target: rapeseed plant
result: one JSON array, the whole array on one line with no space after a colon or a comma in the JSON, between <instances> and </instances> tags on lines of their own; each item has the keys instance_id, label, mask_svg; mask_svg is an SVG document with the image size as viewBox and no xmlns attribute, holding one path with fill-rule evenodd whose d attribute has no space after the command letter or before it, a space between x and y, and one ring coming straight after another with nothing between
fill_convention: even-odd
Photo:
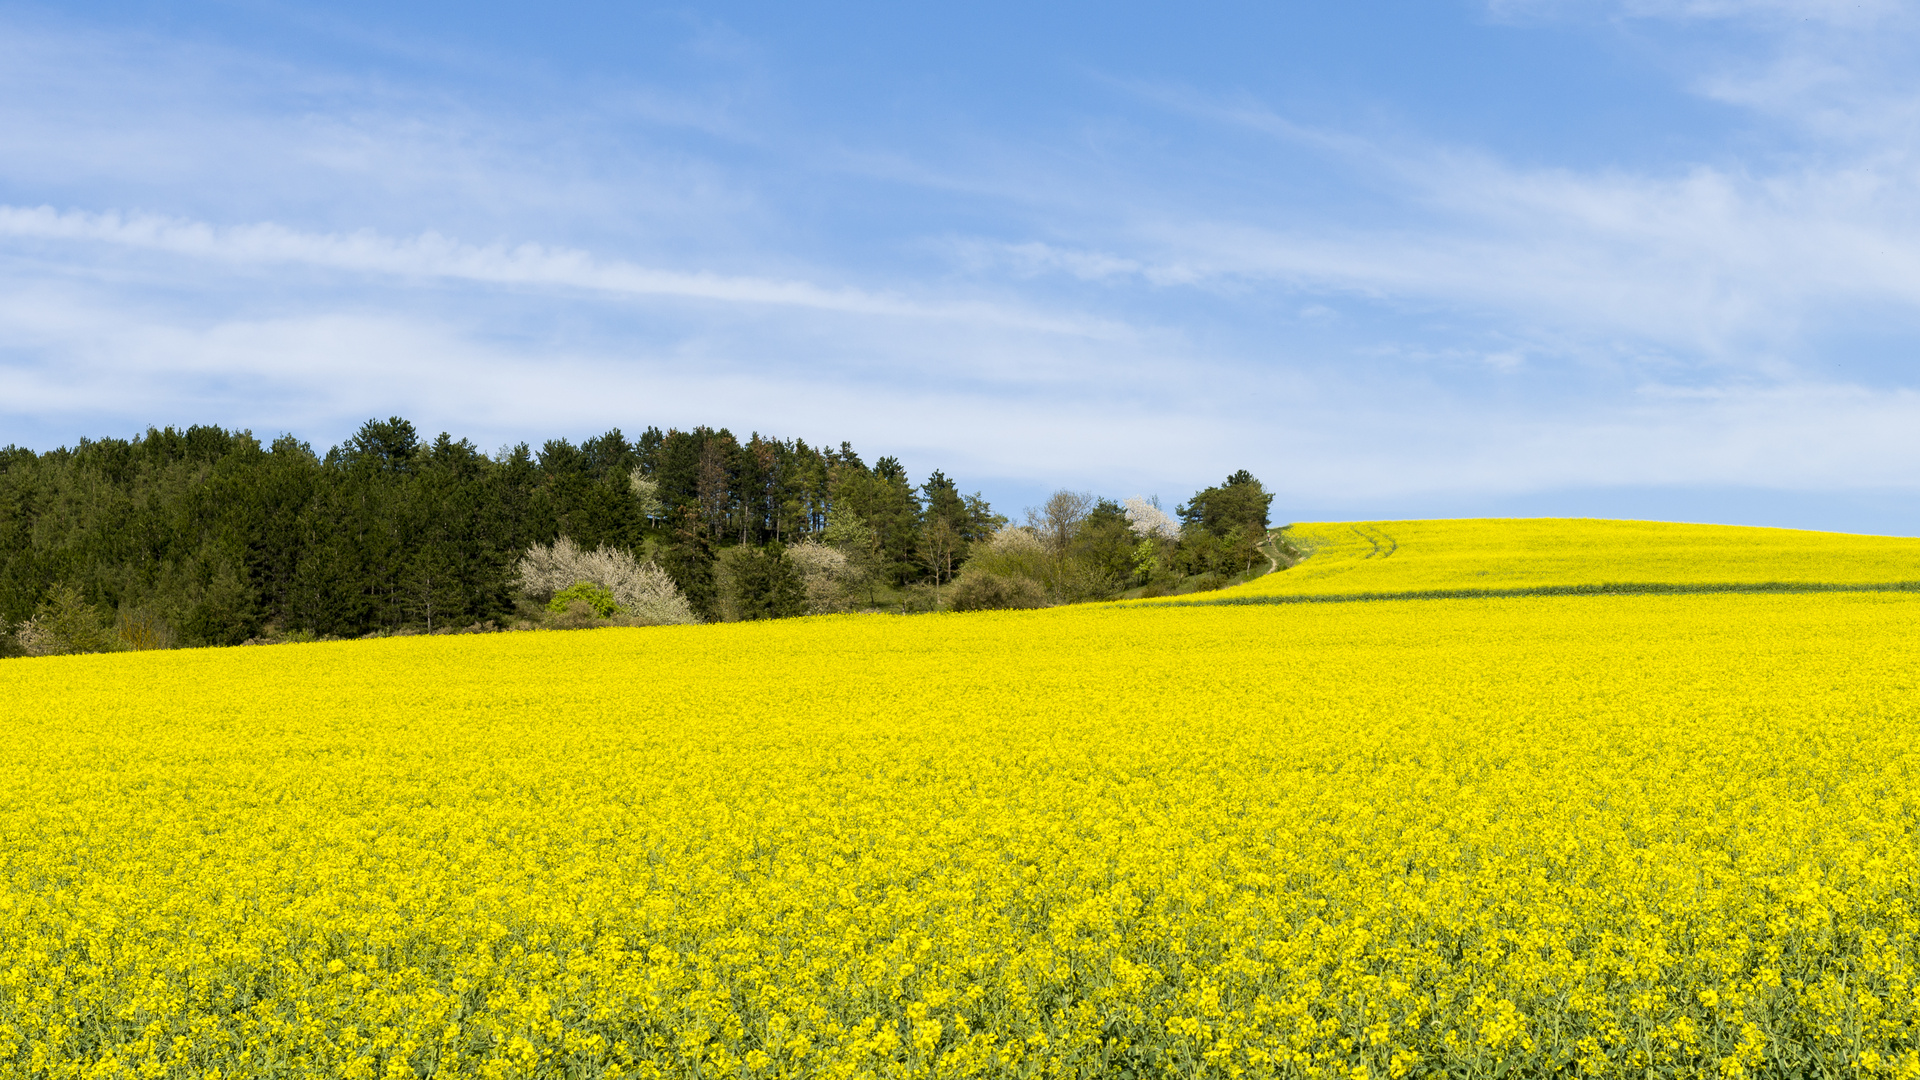
<instances>
[{"instance_id":1,"label":"rapeseed plant","mask_svg":"<svg viewBox=\"0 0 1920 1080\"><path fill-rule=\"evenodd\" d=\"M764 623L388 640L46 658L0 663L0 1077L647 1077L1799 1075L1920 1076L1920 754L1915 748L1920 596L1868 594L1544 598L1225 608L1086 607L959 616L838 616Z\"/></svg>"},{"instance_id":2,"label":"rapeseed plant","mask_svg":"<svg viewBox=\"0 0 1920 1080\"><path fill-rule=\"evenodd\" d=\"M1472 590L1510 590L1627 586L1920 584L1920 539L1790 530L1656 522L1550 519L1468 519L1423 521L1299 524L1286 530L1293 543L1314 552L1304 563L1204 597L1208 599Z\"/></svg>"}]
</instances>

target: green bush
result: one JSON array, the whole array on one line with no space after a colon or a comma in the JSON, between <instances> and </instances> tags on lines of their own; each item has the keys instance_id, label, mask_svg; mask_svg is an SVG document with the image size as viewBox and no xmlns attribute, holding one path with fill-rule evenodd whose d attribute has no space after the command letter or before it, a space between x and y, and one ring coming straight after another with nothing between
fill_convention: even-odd
<instances>
[{"instance_id":1,"label":"green bush","mask_svg":"<svg viewBox=\"0 0 1920 1080\"><path fill-rule=\"evenodd\" d=\"M18 646L29 655L57 655L111 651L120 646L99 609L90 604L79 589L69 584L63 584L55 587L36 610L34 617L17 631Z\"/></svg>"},{"instance_id":2,"label":"green bush","mask_svg":"<svg viewBox=\"0 0 1920 1080\"><path fill-rule=\"evenodd\" d=\"M598 618L610 618L620 613L621 609L610 590L592 582L580 581L556 593L547 605L548 610L555 613L565 613L573 602L580 601L587 605Z\"/></svg>"},{"instance_id":3,"label":"green bush","mask_svg":"<svg viewBox=\"0 0 1920 1080\"><path fill-rule=\"evenodd\" d=\"M948 601L954 611L1038 608L1048 606L1047 597L1041 586L1028 577L1012 574L997 574L970 565L963 569L948 591Z\"/></svg>"},{"instance_id":4,"label":"green bush","mask_svg":"<svg viewBox=\"0 0 1920 1080\"><path fill-rule=\"evenodd\" d=\"M787 557L784 546L774 543L764 547L738 546L721 551L715 567L715 586L718 614L724 622L796 616L807 612L806 584L799 568Z\"/></svg>"},{"instance_id":5,"label":"green bush","mask_svg":"<svg viewBox=\"0 0 1920 1080\"><path fill-rule=\"evenodd\" d=\"M120 608L117 614L114 633L124 648L136 651L174 648L177 642L172 627L159 613L149 609L129 606Z\"/></svg>"}]
</instances>

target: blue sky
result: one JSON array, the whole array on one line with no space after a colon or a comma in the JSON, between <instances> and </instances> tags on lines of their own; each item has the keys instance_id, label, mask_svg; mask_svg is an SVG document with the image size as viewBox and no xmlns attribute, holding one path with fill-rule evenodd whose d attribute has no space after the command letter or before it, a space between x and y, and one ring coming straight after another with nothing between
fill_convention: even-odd
<instances>
[{"instance_id":1,"label":"blue sky","mask_svg":"<svg viewBox=\"0 0 1920 1080\"><path fill-rule=\"evenodd\" d=\"M896 453L917 476L938 467L1012 511L1061 486L1175 501L1243 466L1269 482L1280 519L1511 514L1630 516L1920 534L1920 16L1901 3L1699 0L1268 3L1195 5L593 4L0 4L0 441L44 448L160 424L216 423L333 445L369 416L402 415L485 445L705 423Z\"/></svg>"}]
</instances>

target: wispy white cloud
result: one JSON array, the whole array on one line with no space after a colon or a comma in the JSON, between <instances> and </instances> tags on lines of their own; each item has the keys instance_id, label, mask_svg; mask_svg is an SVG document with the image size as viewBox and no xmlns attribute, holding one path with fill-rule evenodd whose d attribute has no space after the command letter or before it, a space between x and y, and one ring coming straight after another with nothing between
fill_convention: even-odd
<instances>
[{"instance_id":1,"label":"wispy white cloud","mask_svg":"<svg viewBox=\"0 0 1920 1080\"><path fill-rule=\"evenodd\" d=\"M1897 0L1623 0L1621 8L1630 15L1644 18L1742 20L1759 20L1771 23L1818 22L1831 25L1852 26L1871 25L1899 15L1905 6Z\"/></svg>"},{"instance_id":2,"label":"wispy white cloud","mask_svg":"<svg viewBox=\"0 0 1920 1080\"><path fill-rule=\"evenodd\" d=\"M1170 200L1113 207L1108 225L1085 232L1083 241L960 244L964 259L1025 276L1052 274L1117 285L1240 290L1252 287L1350 294L1384 301L1444 305L1530 336L1614 338L1627 350L1778 374L1811 335L1875 306L1920 313L1920 161L1898 150L1785 161L1769 169L1695 163L1658 172L1517 165L1485 150L1343 133L1323 136L1240 100L1208 108L1190 97L1181 106L1206 119L1268 134L1359 178L1392 208L1387 222L1278 205L1231 215Z\"/></svg>"},{"instance_id":3,"label":"wispy white cloud","mask_svg":"<svg viewBox=\"0 0 1920 1080\"><path fill-rule=\"evenodd\" d=\"M964 301L922 302L850 288L825 288L808 282L665 270L598 258L584 251L533 244L475 246L430 233L402 239L363 230L347 234L304 233L271 222L229 227L157 216L0 206L0 237L97 243L231 264L308 266L348 272L495 284L579 289L625 297L666 297L723 303L794 307L851 314L926 320L980 322L1059 334L1105 337L1123 336L1125 328L1108 321L1054 316L1000 305Z\"/></svg>"},{"instance_id":4,"label":"wispy white cloud","mask_svg":"<svg viewBox=\"0 0 1920 1080\"><path fill-rule=\"evenodd\" d=\"M736 428L886 447L915 468L1031 486L1070 483L1181 493L1228 462L1270 479L1288 505L1512 495L1552 488L1640 485L1739 485L1813 491L1911 486L1911 463L1920 457L1920 392L1812 381L1742 388L1650 385L1600 411L1569 401L1519 411L1429 384L1384 385L1359 373L1245 375L1225 366L1184 379L1152 381L1150 364L1117 385L1097 390L1084 381L1012 385L1020 369L1059 363L1045 349L1014 355L1005 378L966 385L899 380L879 371L821 379L809 353L779 367L741 358L756 351L691 338L627 345L483 339L461 325L406 312L326 312L199 323L162 310L113 310L113 295L13 289L0 307L0 378L10 390L0 408L0 426L80 424L91 434L136 430L149 423L218 422L271 434L286 429L323 443L341 437L369 413L401 412L430 430L447 429L488 445L624 427L724 422ZM913 362L937 368L973 348L932 342ZM1211 401L1194 386L1215 386Z\"/></svg>"},{"instance_id":5,"label":"wispy white cloud","mask_svg":"<svg viewBox=\"0 0 1920 1080\"><path fill-rule=\"evenodd\" d=\"M1533 340L1584 340L1615 356L1647 356L1780 379L1822 361L1813 342L1868 312L1920 314L1920 157L1912 149L1920 115L1920 10L1894 3L1609 0L1605 3L1495 3L1494 11L1560 18L1595 15L1636 22L1738 22L1746 33L1737 43L1694 42L1676 54L1694 66L1676 75L1700 94L1750 109L1775 137L1787 125L1815 139L1724 147L1705 160L1669 159L1656 166L1577 167L1518 161L1493 148L1449 144L1387 127L1370 131L1304 122L1243 93L1210 94L1166 82L1116 84L1137 99L1206 124L1268 137L1275 169L1323 168L1367 196L1348 208L1283 195L1264 202L1239 191L1229 210L1175 190L1128 188L1097 224L1045 241L976 245L965 256L1022 275L1053 275L1122 287L1195 288L1246 296L1285 291L1346 294L1383 303L1435 308Z\"/></svg>"},{"instance_id":6,"label":"wispy white cloud","mask_svg":"<svg viewBox=\"0 0 1920 1080\"><path fill-rule=\"evenodd\" d=\"M1487 7L1495 16L1528 17L1610 14L1634 18L1677 20L1740 20L1773 24L1814 22L1847 27L1871 25L1899 15L1904 5L1897 0L1488 0Z\"/></svg>"},{"instance_id":7,"label":"wispy white cloud","mask_svg":"<svg viewBox=\"0 0 1920 1080\"><path fill-rule=\"evenodd\" d=\"M713 156L687 152L681 143L688 130L743 142L754 135L738 99L751 73L695 90L635 81L555 104L554 95L496 90L525 87L526 71L487 69L471 57L432 57L420 62L468 79L454 92L429 77L397 78L379 69L347 71L219 43L26 15L16 8L0 11L0 187L16 202L38 203L57 191L64 206L161 208L188 218L285 221L309 229L382 229L397 236L432 228L449 235L490 236L532 233L575 244L643 244L655 250L699 251L717 265L764 258L778 222L754 185ZM345 33L338 20L301 15L303 37ZM378 50L389 55L408 44L382 41Z\"/></svg>"},{"instance_id":8,"label":"wispy white cloud","mask_svg":"<svg viewBox=\"0 0 1920 1080\"><path fill-rule=\"evenodd\" d=\"M1488 10L1497 18L1549 21L1577 19L1632 28L1636 42L1661 57L1677 79L1705 97L1792 124L1799 135L1819 145L1848 146L1854 153L1893 152L1904 158L1920 123L1920 9L1902 0L1492 0ZM1659 49L1657 31L1670 27L1693 31L1688 48ZM1699 33L1723 35L1703 45Z\"/></svg>"},{"instance_id":9,"label":"wispy white cloud","mask_svg":"<svg viewBox=\"0 0 1920 1080\"><path fill-rule=\"evenodd\" d=\"M992 478L1018 485L1090 481L1116 471L1164 480L1190 470L1213 471L1212 459L1231 454L1236 432L1182 403L1177 387L1153 399L1090 391L1086 380L1034 380L1035 371L1060 366L1060 355L1014 338L991 342L931 334L919 350L887 349L886 340L837 340L837 349L888 350L898 362L945 370L984 344L1004 356L1007 365L971 381L906 379L896 370L839 370L822 378L823 355L787 326L775 327L755 345L687 337L639 342L487 339L461 323L406 311L336 311L200 321L165 309L117 307L113 293L30 286L0 296L0 431L79 429L90 434L129 433L150 424L220 423L269 436L287 430L324 445L345 435L369 414L401 413L428 430L448 430L489 445L647 426L714 424L818 441L851 440L863 449L896 454L920 475L936 467L975 485ZM755 356L769 344L789 351L788 363L770 364Z\"/></svg>"},{"instance_id":10,"label":"wispy white cloud","mask_svg":"<svg viewBox=\"0 0 1920 1080\"><path fill-rule=\"evenodd\" d=\"M614 86L584 110L755 149L745 165L689 143L603 138L561 110L495 115L469 102L222 55L161 62L113 35L47 35L65 54L0 42L0 191L0 334L0 419L46 443L158 422L218 422L336 439L366 414L396 412L490 442L649 424L720 423L896 450L922 470L1175 495L1232 467L1250 467L1295 500L1400 499L1617 485L1914 486L1920 415L1910 372L1875 383L1819 371L1810 341L1868 307L1920 314L1920 169L1897 133L1903 78L1884 63L1849 72L1834 43L1864 26L1831 5L1676 3L1583 8L1647 22L1747 19L1780 49L1688 73L1697 90L1779 124L1817 123L1816 110L1880 109L1843 140L1645 167L1578 168L1386 130L1301 121L1244 93L1132 87L1212 153L1184 172L1158 147L1103 155L974 131L933 149L810 129L779 139L726 88ZM1314 199L1263 182L1280 165L1365 199ZM845 218L829 220L805 173L886 195L873 207L836 188ZM1817 33L1778 29L1804 9Z\"/></svg>"},{"instance_id":11,"label":"wispy white cloud","mask_svg":"<svg viewBox=\"0 0 1920 1080\"><path fill-rule=\"evenodd\" d=\"M1457 451L1416 465L1403 494L1445 489L1448 483L1511 492L1570 486L1598 487L1643 484L1687 486L1736 485L1815 491L1909 486L1911 462L1920 456L1920 393L1905 389L1879 390L1840 384L1804 383L1757 388L1718 390L1706 398L1649 387L1633 403L1602 415L1539 417L1530 421L1509 416L1478 418L1486 426Z\"/></svg>"}]
</instances>

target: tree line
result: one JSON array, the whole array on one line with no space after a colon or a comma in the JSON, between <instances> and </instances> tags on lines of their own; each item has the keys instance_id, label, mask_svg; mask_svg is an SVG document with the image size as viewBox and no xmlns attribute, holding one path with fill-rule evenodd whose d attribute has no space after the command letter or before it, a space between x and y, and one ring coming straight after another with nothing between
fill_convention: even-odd
<instances>
[{"instance_id":1,"label":"tree line","mask_svg":"<svg viewBox=\"0 0 1920 1080\"><path fill-rule=\"evenodd\" d=\"M423 439L410 422L372 420L324 455L290 435L264 444L249 432L210 427L152 429L132 439L91 439L44 453L18 447L0 448L0 650L22 651L21 633L60 625L68 645L93 640L152 645L226 645L275 636L343 637L512 625L540 617L521 572L530 553L567 549L659 568L697 620L756 618L895 605L906 608L1023 606L1090 599L1254 564L1252 549L1265 540L1267 495L1244 473L1180 507L1182 526L1133 520L1118 503L1062 492L1018 527L937 470L917 485L893 456L866 464L847 442L834 447L708 428L646 431L632 441L617 429L575 445L563 438L486 454L466 439Z\"/></svg>"}]
</instances>

